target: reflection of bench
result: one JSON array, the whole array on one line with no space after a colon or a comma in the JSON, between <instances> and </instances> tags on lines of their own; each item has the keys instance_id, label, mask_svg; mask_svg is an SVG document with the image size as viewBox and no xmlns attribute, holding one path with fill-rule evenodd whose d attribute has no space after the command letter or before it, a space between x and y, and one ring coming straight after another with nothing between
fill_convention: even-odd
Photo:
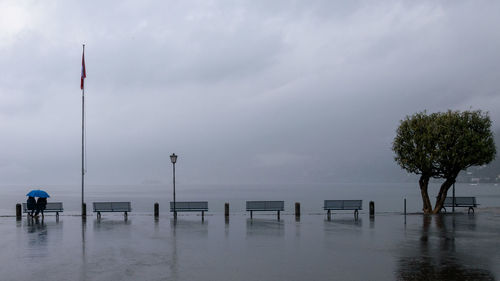
<instances>
[{"instance_id":1,"label":"reflection of bench","mask_svg":"<svg viewBox=\"0 0 500 281\"><path fill-rule=\"evenodd\" d=\"M476 208L478 204L476 202L476 198L474 197L455 197L455 204L453 204L453 197L446 197L443 206L444 211L446 212L446 207L457 207L469 207L468 212L469 214L471 210L474 214L474 208Z\"/></svg>"},{"instance_id":2,"label":"reflection of bench","mask_svg":"<svg viewBox=\"0 0 500 281\"><path fill-rule=\"evenodd\" d=\"M204 201L197 201L193 202L175 202L175 211L178 212L201 212L202 218L203 221L204 217L204 212L208 211L208 202ZM170 212L174 212L174 202L170 202Z\"/></svg>"},{"instance_id":3,"label":"reflection of bench","mask_svg":"<svg viewBox=\"0 0 500 281\"><path fill-rule=\"evenodd\" d=\"M124 212L124 215L126 219L128 215L128 212L132 211L131 210L131 203L129 202L93 202L94 213L95 212L97 212L97 218L101 218L101 212Z\"/></svg>"},{"instance_id":4,"label":"reflection of bench","mask_svg":"<svg viewBox=\"0 0 500 281\"><path fill-rule=\"evenodd\" d=\"M43 211L44 213L51 212L55 212L58 219L59 215L59 212L63 212L63 203L61 202L50 202L52 203L47 203L45 210ZM31 210L28 210L27 207L27 203L23 203L22 206L23 209L23 213L31 213ZM36 209L35 210L36 212Z\"/></svg>"},{"instance_id":5,"label":"reflection of bench","mask_svg":"<svg viewBox=\"0 0 500 281\"><path fill-rule=\"evenodd\" d=\"M277 215L278 221L280 218L280 211L284 211L284 201L246 201L246 211L250 211L250 217L253 218L253 211L277 211Z\"/></svg>"},{"instance_id":6,"label":"reflection of bench","mask_svg":"<svg viewBox=\"0 0 500 281\"><path fill-rule=\"evenodd\" d=\"M354 210L354 215L355 219L358 219L358 210L362 210L362 200L324 200L324 210L327 210L328 219L330 220L331 218L331 210Z\"/></svg>"}]
</instances>

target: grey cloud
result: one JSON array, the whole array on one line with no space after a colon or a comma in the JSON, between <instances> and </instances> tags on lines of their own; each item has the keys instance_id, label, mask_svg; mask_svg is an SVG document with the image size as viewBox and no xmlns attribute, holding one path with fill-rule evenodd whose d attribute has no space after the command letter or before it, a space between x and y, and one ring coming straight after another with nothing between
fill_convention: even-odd
<instances>
[{"instance_id":1,"label":"grey cloud","mask_svg":"<svg viewBox=\"0 0 500 281\"><path fill-rule=\"evenodd\" d=\"M323 182L355 180L399 179L405 176L393 162L390 147L399 120L417 111L478 108L490 111L496 129L498 124L500 57L497 51L500 46L497 3L486 1L470 3L463 1L446 2L354 1L347 3L331 1L277 1L223 2L189 1L176 2L140 1L100 2L97 10L95 2L57 1L49 5L20 6L30 16L17 29L2 33L0 65L0 144L5 148L0 153L0 175L5 183L43 182L52 183L79 182L81 95L79 88L81 43L86 42L87 78L86 82L88 181L92 183L139 183L146 179L169 181L169 153L179 153L179 178L185 182L213 183L232 182Z\"/></svg>"}]
</instances>

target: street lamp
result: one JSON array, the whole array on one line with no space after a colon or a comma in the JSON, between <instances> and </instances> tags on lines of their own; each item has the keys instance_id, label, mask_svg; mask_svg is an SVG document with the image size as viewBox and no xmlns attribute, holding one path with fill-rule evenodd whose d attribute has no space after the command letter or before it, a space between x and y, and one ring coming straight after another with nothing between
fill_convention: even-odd
<instances>
[{"instance_id":1,"label":"street lamp","mask_svg":"<svg viewBox=\"0 0 500 281\"><path fill-rule=\"evenodd\" d=\"M177 160L177 156L174 152L171 156L170 154L170 158L173 165L173 201L174 219L176 219L177 218L176 205L175 186L175 164Z\"/></svg>"}]
</instances>

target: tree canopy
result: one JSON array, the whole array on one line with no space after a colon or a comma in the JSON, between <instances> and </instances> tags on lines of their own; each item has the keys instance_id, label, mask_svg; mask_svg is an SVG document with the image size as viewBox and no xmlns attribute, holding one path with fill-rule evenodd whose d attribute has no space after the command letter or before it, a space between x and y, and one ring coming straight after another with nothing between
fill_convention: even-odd
<instances>
[{"instance_id":1,"label":"tree canopy","mask_svg":"<svg viewBox=\"0 0 500 281\"><path fill-rule=\"evenodd\" d=\"M496 152L493 134L491 130L492 123L487 113L480 111L449 111L442 113L427 114L425 111L417 113L402 120L397 130L393 145L393 150L396 154L395 161L404 169L409 172L421 175L419 182L423 200L425 213L436 213L440 211L448 190L460 172L472 166L487 164L495 158ZM442 183L433 212L427 191L428 182L430 178L443 178L446 182Z\"/></svg>"}]
</instances>

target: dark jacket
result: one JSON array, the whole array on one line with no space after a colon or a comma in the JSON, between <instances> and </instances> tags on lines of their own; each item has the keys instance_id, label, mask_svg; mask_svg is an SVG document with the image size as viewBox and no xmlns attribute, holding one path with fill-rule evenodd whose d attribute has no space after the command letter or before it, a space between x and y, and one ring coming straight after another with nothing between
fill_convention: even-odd
<instances>
[{"instance_id":1,"label":"dark jacket","mask_svg":"<svg viewBox=\"0 0 500 281\"><path fill-rule=\"evenodd\" d=\"M30 196L27 200L27 209L30 210L34 210L36 206L36 202L35 198Z\"/></svg>"},{"instance_id":2,"label":"dark jacket","mask_svg":"<svg viewBox=\"0 0 500 281\"><path fill-rule=\"evenodd\" d=\"M37 209L40 210L45 210L47 202L47 198L38 198L37 203L36 201Z\"/></svg>"}]
</instances>

